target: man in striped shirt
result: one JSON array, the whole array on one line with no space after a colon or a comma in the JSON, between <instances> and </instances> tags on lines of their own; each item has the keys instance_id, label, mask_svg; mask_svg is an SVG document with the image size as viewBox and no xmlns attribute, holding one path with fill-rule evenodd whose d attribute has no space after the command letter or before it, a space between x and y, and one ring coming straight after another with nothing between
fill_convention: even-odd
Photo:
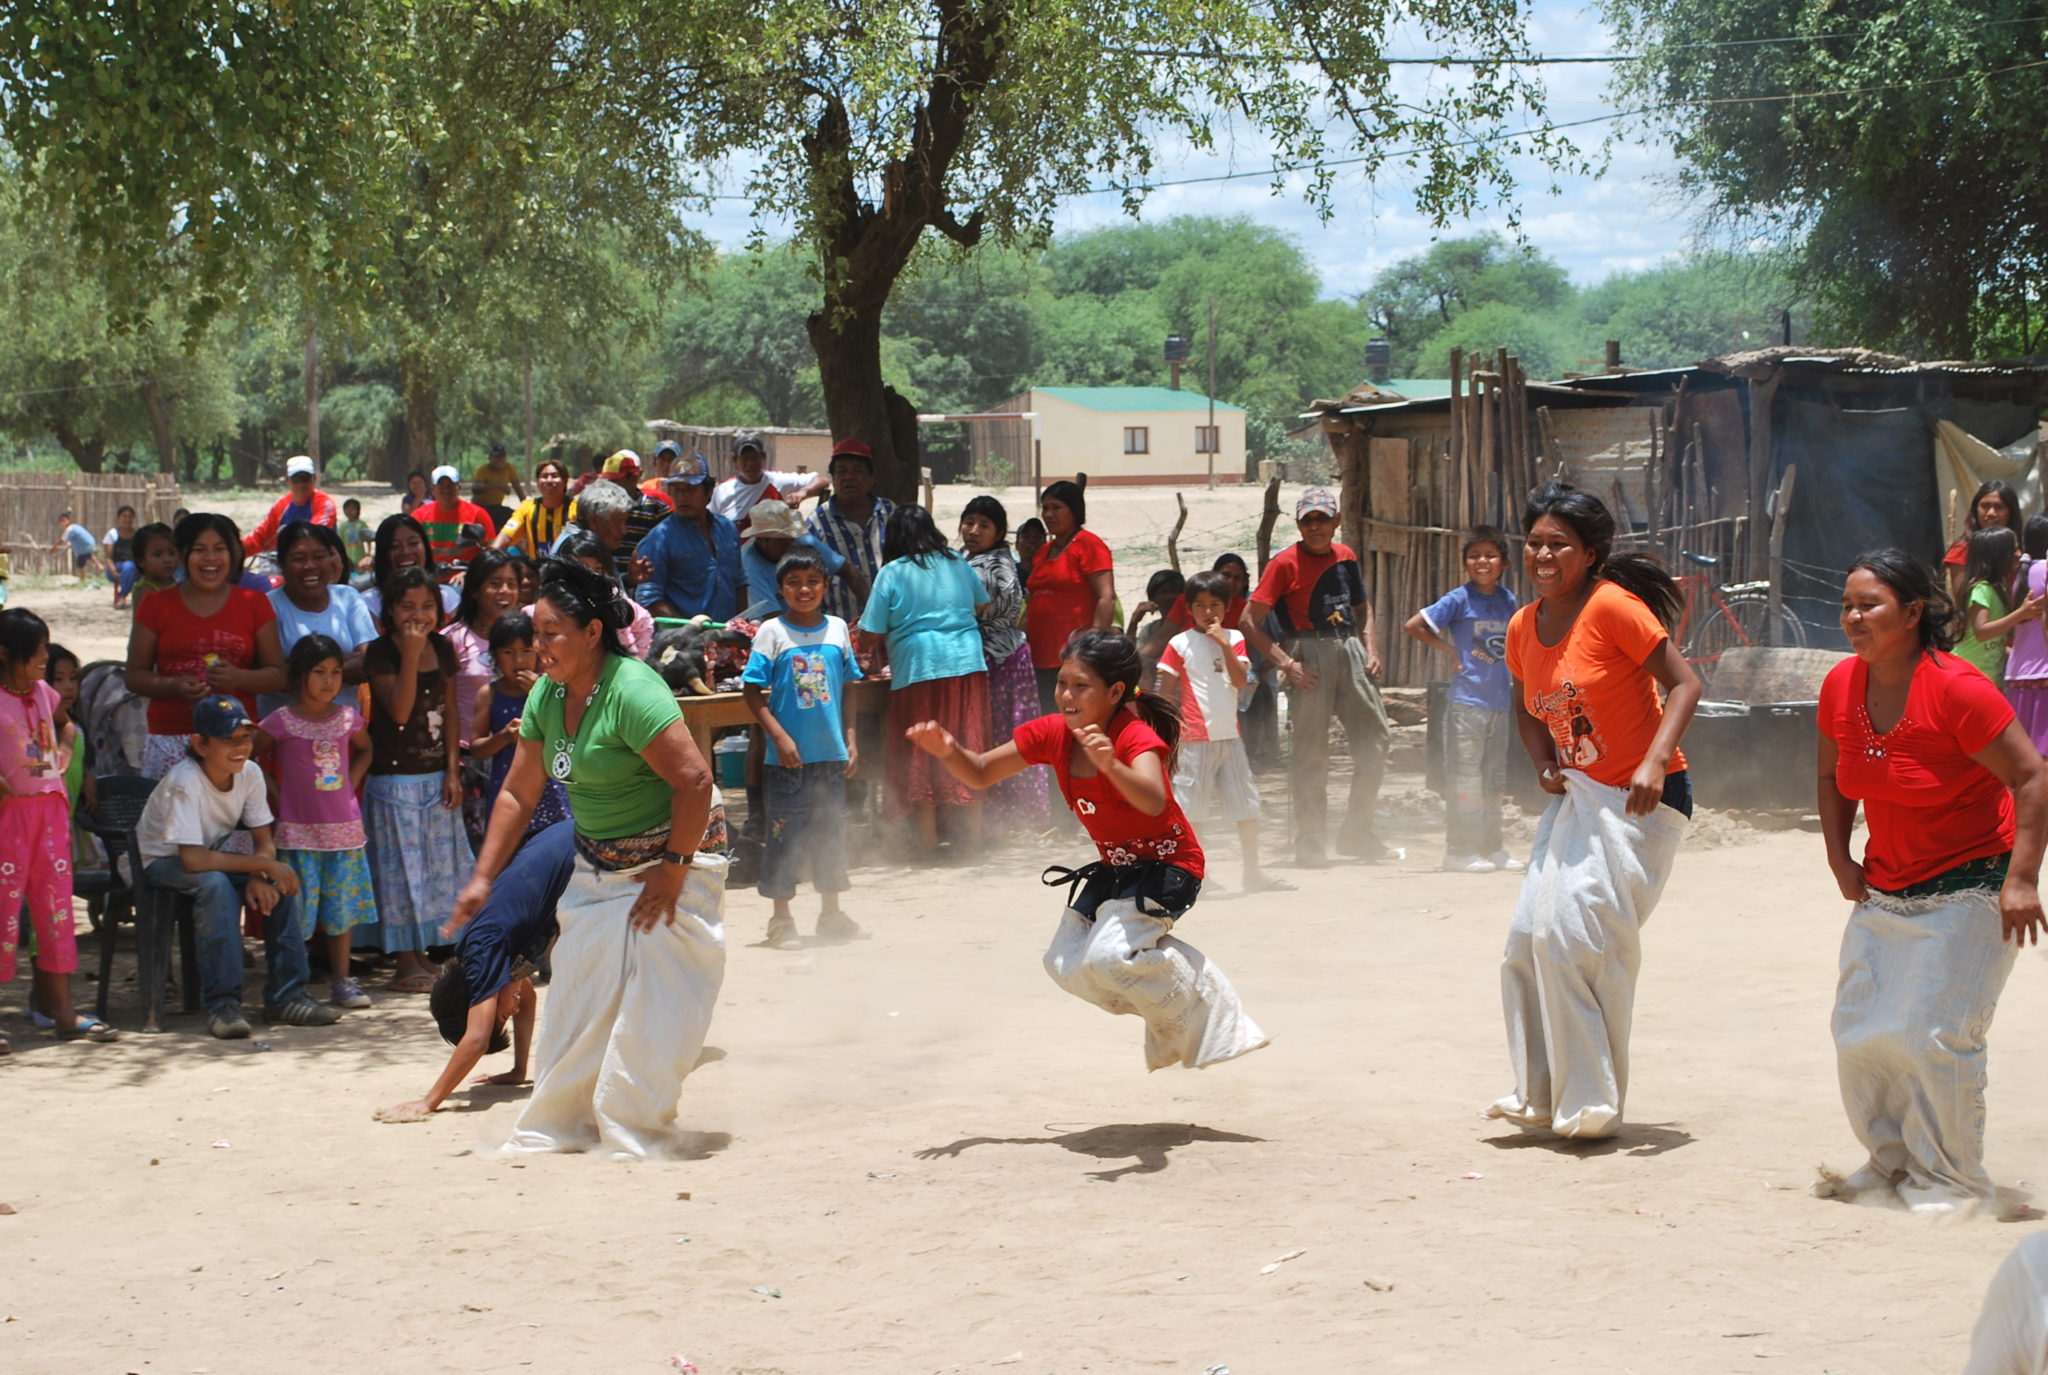
<instances>
[{"instance_id":1,"label":"man in striped shirt","mask_svg":"<svg viewBox=\"0 0 2048 1375\"><path fill-rule=\"evenodd\" d=\"M425 530L437 566L445 567L451 563L466 563L496 536L496 526L491 516L479 506L459 497L459 472L452 464L435 467L432 473L433 499L416 507L412 513Z\"/></svg>"},{"instance_id":2,"label":"man in striped shirt","mask_svg":"<svg viewBox=\"0 0 2048 1375\"><path fill-rule=\"evenodd\" d=\"M884 529L895 508L894 501L873 494L874 464L871 446L857 439L844 439L835 445L828 468L833 494L819 502L808 526L810 533L860 570L864 586L871 586L881 564ZM828 613L853 622L863 611L864 597L846 578L834 578L828 586L824 605Z\"/></svg>"}]
</instances>

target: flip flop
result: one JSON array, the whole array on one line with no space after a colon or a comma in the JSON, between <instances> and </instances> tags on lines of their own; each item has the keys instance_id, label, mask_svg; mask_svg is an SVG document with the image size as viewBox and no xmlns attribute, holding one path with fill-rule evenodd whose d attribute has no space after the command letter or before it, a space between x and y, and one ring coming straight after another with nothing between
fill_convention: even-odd
<instances>
[{"instance_id":1,"label":"flip flop","mask_svg":"<svg viewBox=\"0 0 2048 1375\"><path fill-rule=\"evenodd\" d=\"M83 1039L96 1043L110 1043L120 1039L119 1031L95 1016L88 1014L76 1014L73 1027L69 1032L52 1026L59 1041L69 1041Z\"/></svg>"},{"instance_id":2,"label":"flip flop","mask_svg":"<svg viewBox=\"0 0 2048 1375\"><path fill-rule=\"evenodd\" d=\"M435 981L434 976L426 973L415 973L391 980L388 986L392 992L415 994L423 994L432 992Z\"/></svg>"}]
</instances>

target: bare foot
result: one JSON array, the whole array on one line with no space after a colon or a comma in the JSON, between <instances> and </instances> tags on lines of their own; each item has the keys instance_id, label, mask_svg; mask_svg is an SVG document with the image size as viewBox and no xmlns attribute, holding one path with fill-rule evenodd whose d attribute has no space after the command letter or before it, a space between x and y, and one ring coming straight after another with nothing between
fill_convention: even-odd
<instances>
[{"instance_id":1,"label":"bare foot","mask_svg":"<svg viewBox=\"0 0 2048 1375\"><path fill-rule=\"evenodd\" d=\"M395 1124L424 1122L432 1116L434 1110L423 1100L415 1100L394 1106L377 1109L373 1115L376 1121Z\"/></svg>"},{"instance_id":2,"label":"bare foot","mask_svg":"<svg viewBox=\"0 0 2048 1375\"><path fill-rule=\"evenodd\" d=\"M475 1084L496 1086L513 1087L529 1085L532 1079L528 1075L511 1071L477 1076L471 1081Z\"/></svg>"}]
</instances>

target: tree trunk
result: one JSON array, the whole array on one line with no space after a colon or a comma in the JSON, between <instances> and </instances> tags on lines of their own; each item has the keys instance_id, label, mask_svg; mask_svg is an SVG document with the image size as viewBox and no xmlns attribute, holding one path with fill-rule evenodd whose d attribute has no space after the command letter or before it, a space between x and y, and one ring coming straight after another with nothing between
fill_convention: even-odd
<instances>
[{"instance_id":1,"label":"tree trunk","mask_svg":"<svg viewBox=\"0 0 2048 1375\"><path fill-rule=\"evenodd\" d=\"M401 354L399 365L404 398L407 441L407 456L411 466L428 473L438 461L437 410L437 389L423 362L417 356Z\"/></svg>"},{"instance_id":2,"label":"tree trunk","mask_svg":"<svg viewBox=\"0 0 2048 1375\"><path fill-rule=\"evenodd\" d=\"M96 435L89 439L79 436L67 427L60 426L52 432L60 444L72 457L79 470L84 473L98 474L104 471L105 451L105 442L103 437Z\"/></svg>"},{"instance_id":3,"label":"tree trunk","mask_svg":"<svg viewBox=\"0 0 2048 1375\"><path fill-rule=\"evenodd\" d=\"M160 473L176 472L176 459L175 446L168 414L168 409L156 380L152 378L142 384L141 394L148 415L156 453L157 465L156 471Z\"/></svg>"},{"instance_id":4,"label":"tree trunk","mask_svg":"<svg viewBox=\"0 0 2048 1375\"><path fill-rule=\"evenodd\" d=\"M305 453L319 465L321 458L318 371L319 347L316 321L309 321L302 372L307 432Z\"/></svg>"},{"instance_id":5,"label":"tree trunk","mask_svg":"<svg viewBox=\"0 0 2048 1375\"><path fill-rule=\"evenodd\" d=\"M828 423L834 439L859 439L869 444L875 453L876 491L897 501L914 500L918 474L916 409L883 381L881 361L881 308L840 314L838 328L831 324L832 313L829 307L808 317L807 328L818 363Z\"/></svg>"}]
</instances>

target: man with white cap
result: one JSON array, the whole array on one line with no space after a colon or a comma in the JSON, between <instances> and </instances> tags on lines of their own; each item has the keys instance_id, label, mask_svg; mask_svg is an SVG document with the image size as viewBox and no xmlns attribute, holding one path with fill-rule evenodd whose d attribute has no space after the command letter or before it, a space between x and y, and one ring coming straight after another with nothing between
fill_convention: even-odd
<instances>
[{"instance_id":1,"label":"man with white cap","mask_svg":"<svg viewBox=\"0 0 2048 1375\"><path fill-rule=\"evenodd\" d=\"M776 570L781 559L794 548L803 547L817 554L825 565L827 576L846 579L850 593L864 603L869 588L858 566L808 531L800 513L777 500L755 506L749 526L743 531L741 560L746 586L744 619L760 621L788 610L780 595Z\"/></svg>"},{"instance_id":2,"label":"man with white cap","mask_svg":"<svg viewBox=\"0 0 2048 1375\"><path fill-rule=\"evenodd\" d=\"M317 466L310 456L300 455L289 458L286 465L287 494L276 501L265 516L243 540L244 554L253 554L274 549L277 536L284 526L295 521L307 521L332 528L338 526L338 512L335 501L317 487Z\"/></svg>"},{"instance_id":3,"label":"man with white cap","mask_svg":"<svg viewBox=\"0 0 2048 1375\"><path fill-rule=\"evenodd\" d=\"M430 474L433 499L415 508L413 514L425 530L437 566L465 564L496 535L496 524L487 511L459 495L460 474L453 465L440 465Z\"/></svg>"},{"instance_id":4,"label":"man with white cap","mask_svg":"<svg viewBox=\"0 0 2048 1375\"><path fill-rule=\"evenodd\" d=\"M763 442L757 434L743 433L737 437L735 456L736 474L717 485L712 495L709 509L734 521L742 531L746 530L752 508L763 499L776 499L793 509L809 498L823 495L830 487L829 475L767 470Z\"/></svg>"},{"instance_id":5,"label":"man with white cap","mask_svg":"<svg viewBox=\"0 0 2048 1375\"><path fill-rule=\"evenodd\" d=\"M1280 670L1289 689L1291 744L1289 765L1296 863L1321 868L1330 862L1327 846L1328 726L1333 714L1343 728L1354 763L1350 797L1335 849L1342 855L1370 860L1382 859L1387 851L1372 828L1392 734L1375 682L1381 671L1373 609L1355 552L1335 540L1340 506L1329 488L1311 486L1296 502L1296 520L1301 539L1271 559L1248 603L1241 627L1253 649ZM1269 616L1276 618L1281 634L1277 643L1264 629Z\"/></svg>"},{"instance_id":6,"label":"man with white cap","mask_svg":"<svg viewBox=\"0 0 2048 1375\"><path fill-rule=\"evenodd\" d=\"M739 613L744 579L741 571L738 530L732 521L709 510L709 471L702 458L694 455L677 463L667 482L667 493L675 512L656 526L637 547L648 577L633 588L633 595L656 616L681 617L704 615L721 622Z\"/></svg>"}]
</instances>

